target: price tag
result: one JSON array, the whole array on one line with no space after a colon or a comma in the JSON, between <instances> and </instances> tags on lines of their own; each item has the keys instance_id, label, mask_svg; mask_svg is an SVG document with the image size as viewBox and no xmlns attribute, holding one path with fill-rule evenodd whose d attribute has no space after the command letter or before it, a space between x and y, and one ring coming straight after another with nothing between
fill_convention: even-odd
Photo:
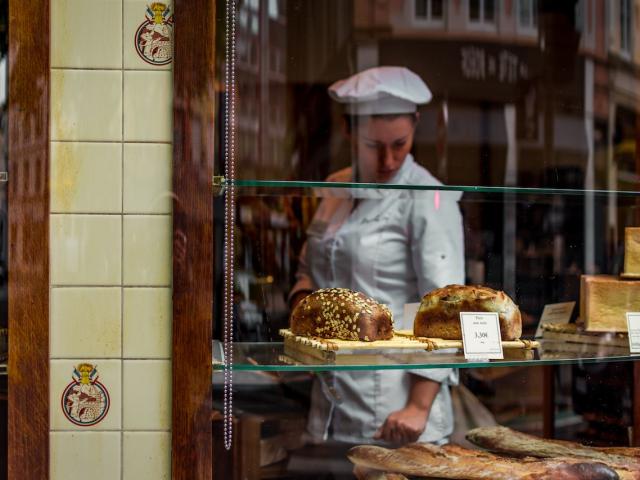
<instances>
[{"instance_id":1,"label":"price tag","mask_svg":"<svg viewBox=\"0 0 640 480\"><path fill-rule=\"evenodd\" d=\"M572 314L575 307L575 301L568 302L545 305L543 312L536 331L535 338L542 338L542 324L556 324L569 323Z\"/></svg>"},{"instance_id":2,"label":"price tag","mask_svg":"<svg viewBox=\"0 0 640 480\"><path fill-rule=\"evenodd\" d=\"M640 354L640 312L628 312L626 315L627 317L628 335L630 347L630 353L635 354Z\"/></svg>"},{"instance_id":3,"label":"price tag","mask_svg":"<svg viewBox=\"0 0 640 480\"><path fill-rule=\"evenodd\" d=\"M465 358L469 360L481 360L504 359L500 330L499 318L497 313L477 312L461 312L460 317L462 332Z\"/></svg>"}]
</instances>

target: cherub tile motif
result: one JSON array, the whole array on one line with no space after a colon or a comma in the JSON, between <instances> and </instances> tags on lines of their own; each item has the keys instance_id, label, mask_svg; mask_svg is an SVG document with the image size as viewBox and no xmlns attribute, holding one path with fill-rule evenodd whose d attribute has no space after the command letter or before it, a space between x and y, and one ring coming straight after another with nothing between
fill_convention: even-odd
<instances>
[{"instance_id":1,"label":"cherub tile motif","mask_svg":"<svg viewBox=\"0 0 640 480\"><path fill-rule=\"evenodd\" d=\"M109 392L105 386L99 380L98 370L96 365L89 363L80 363L73 369L72 376L72 380L63 391L61 401L62 410L66 418L73 424L77 426L91 426L96 425L102 421L107 415L109 411L111 403Z\"/></svg>"},{"instance_id":2,"label":"cherub tile motif","mask_svg":"<svg viewBox=\"0 0 640 480\"><path fill-rule=\"evenodd\" d=\"M171 9L166 3L158 2L154 2L147 5L142 23L138 27L135 34L134 39L136 51L140 58L147 63L153 65L168 65L172 60L173 13Z\"/></svg>"}]
</instances>

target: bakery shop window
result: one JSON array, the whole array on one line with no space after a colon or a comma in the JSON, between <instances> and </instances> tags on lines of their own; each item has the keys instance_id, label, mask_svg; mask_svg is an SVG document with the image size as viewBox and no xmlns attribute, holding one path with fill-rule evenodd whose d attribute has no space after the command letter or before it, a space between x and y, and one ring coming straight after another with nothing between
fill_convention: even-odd
<instances>
[{"instance_id":1,"label":"bakery shop window","mask_svg":"<svg viewBox=\"0 0 640 480\"><path fill-rule=\"evenodd\" d=\"M273 467L283 478L352 474L353 468L389 454L405 467L412 454L419 454L421 473L436 476L433 458L444 458L454 466L474 456L468 449L439 445L448 441L502 451L494 441L503 441L509 459L488 454L476 466L479 471L494 463L533 472L549 467L540 459L524 467L511 459L562 446L540 438L549 400L541 395L543 383L556 385L557 436L574 441L567 454L583 459L594 453L591 445L627 445L626 432L631 425L632 364L609 363L613 358L629 360L625 312L640 310L640 267L637 145L640 132L636 97L619 79L636 79L636 63L621 62L613 41L626 32L599 35L610 27L603 2L397 0L372 2L288 0L240 3L237 36L237 213L235 228L234 338L239 366L236 374L243 438L262 442L259 468ZM473 369L460 351L460 312L495 313L506 354L517 358L510 367ZM412 451L405 436L393 443L395 414L404 408L413 389L442 407L436 426L426 427L414 438L430 445ZM223 331L224 197L216 197L217 262L215 317L218 338ZM572 304L559 324L548 322L535 338L545 306ZM220 82L218 158L225 159L225 90ZM344 341L364 350L390 342L402 352L345 353ZM542 359L548 364L570 362L548 378L538 367ZM411 476L413 471L378 463L379 470ZM419 353L401 353L417 338L426 339ZM573 459L549 475L577 468ZM634 467L613 465L608 457L604 472ZM422 28L430 21L441 22L436 29ZM224 78L223 57L216 66ZM246 455L255 446L240 445ZM281 380L295 370L292 382Z\"/></svg>"}]
</instances>

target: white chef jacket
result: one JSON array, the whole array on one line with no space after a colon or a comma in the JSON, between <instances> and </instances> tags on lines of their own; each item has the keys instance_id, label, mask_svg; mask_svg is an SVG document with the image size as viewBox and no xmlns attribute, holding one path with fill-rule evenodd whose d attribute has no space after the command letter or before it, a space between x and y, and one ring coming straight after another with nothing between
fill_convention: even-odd
<instances>
[{"instance_id":1,"label":"white chef jacket","mask_svg":"<svg viewBox=\"0 0 640 480\"><path fill-rule=\"evenodd\" d=\"M338 189L323 189L325 194L307 231L307 240L301 253L297 279L291 295L301 290L315 290L319 288L340 287L362 292L389 306L393 314L396 329L413 329L413 318L402 318L405 303L418 302L426 292L453 283L464 284L463 226L458 201L461 195L457 192L378 189L374 190L354 189L351 193ZM345 371L321 373L313 384L312 401L307 428L313 442L330 438L349 443L371 442L374 434L390 414L406 406L410 389L410 377L407 370L379 370L375 371ZM454 369L423 369L410 372L441 383L441 388L434 401L425 430L418 441L441 443L446 439L453 431L453 415L448 385L457 385L458 375ZM399 171L388 182L393 184L436 185L442 184L408 155ZM329 177L328 182L352 182L352 168L346 168ZM355 210L353 196L360 198Z\"/></svg>"}]
</instances>

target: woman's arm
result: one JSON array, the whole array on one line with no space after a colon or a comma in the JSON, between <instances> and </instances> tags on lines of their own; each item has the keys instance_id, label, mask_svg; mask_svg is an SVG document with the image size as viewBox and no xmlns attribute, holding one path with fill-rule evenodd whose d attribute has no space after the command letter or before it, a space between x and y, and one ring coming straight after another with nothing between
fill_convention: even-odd
<instances>
[{"instance_id":1,"label":"woman's arm","mask_svg":"<svg viewBox=\"0 0 640 480\"><path fill-rule=\"evenodd\" d=\"M300 252L299 259L298 268L296 272L296 282L289 293L288 302L291 310L305 297L316 289L311 278L310 269L307 258L307 243L305 242Z\"/></svg>"},{"instance_id":2,"label":"woman's arm","mask_svg":"<svg viewBox=\"0 0 640 480\"><path fill-rule=\"evenodd\" d=\"M408 400L406 406L402 409L392 413L387 418L384 423L377 431L374 436L375 439L382 439L388 442L400 444L415 442L425 430L431 409L433 403L441 387L440 383L421 377L415 375L411 375L411 385Z\"/></svg>"}]
</instances>

